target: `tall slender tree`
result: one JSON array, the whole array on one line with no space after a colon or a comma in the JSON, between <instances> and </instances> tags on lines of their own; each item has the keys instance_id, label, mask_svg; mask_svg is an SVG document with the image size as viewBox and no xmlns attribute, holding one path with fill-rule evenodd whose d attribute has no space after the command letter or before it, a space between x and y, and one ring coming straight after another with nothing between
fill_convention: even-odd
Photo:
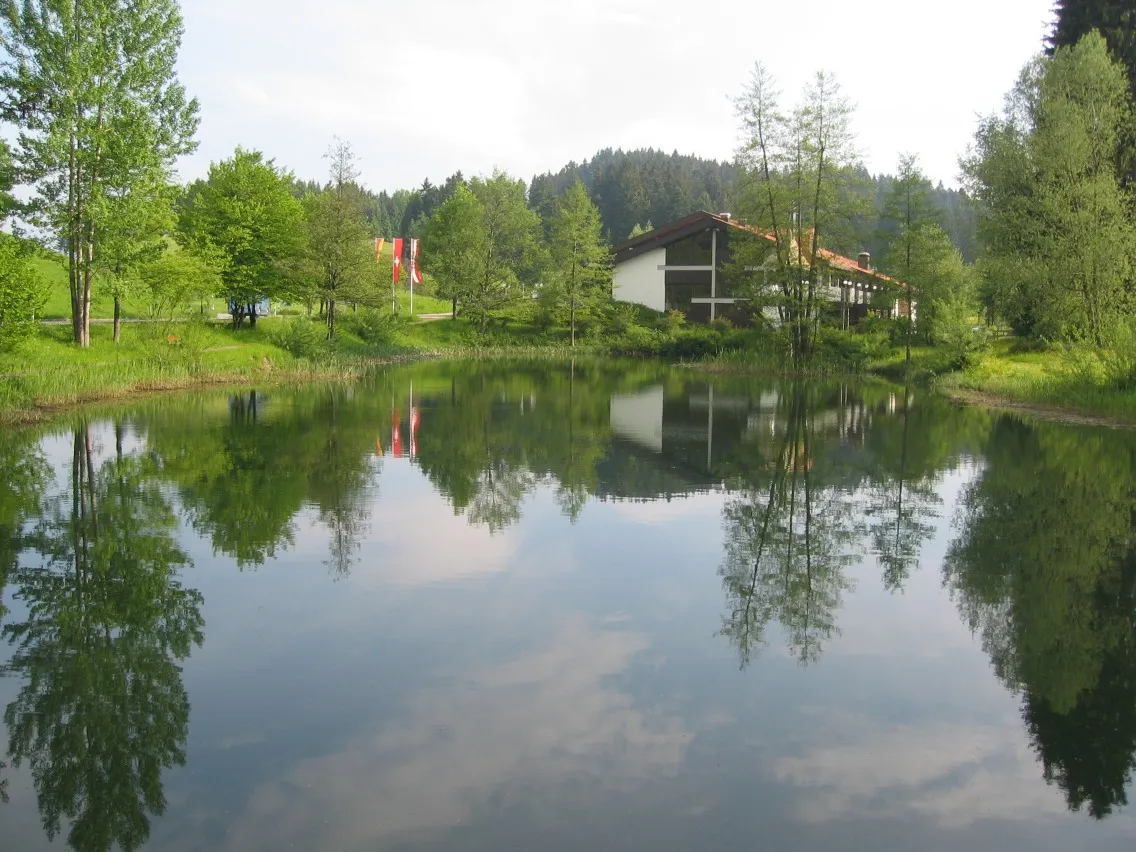
<instances>
[{"instance_id":1,"label":"tall slender tree","mask_svg":"<svg viewBox=\"0 0 1136 852\"><path fill-rule=\"evenodd\" d=\"M357 182L359 174L352 149L348 143L337 139L325 155L329 162L330 182L324 191L308 197L307 207L312 257L317 271L320 293L327 306L326 320L328 340L334 337L338 302L345 294L366 301L365 284L369 277L373 280L377 266L369 242L364 199Z\"/></svg>"},{"instance_id":2,"label":"tall slender tree","mask_svg":"<svg viewBox=\"0 0 1136 852\"><path fill-rule=\"evenodd\" d=\"M193 149L199 109L178 81L175 68L183 27L178 0L0 0L0 97L17 124L16 159L19 181L34 186L35 194L29 209L32 222L45 228L67 248L74 340L81 346L89 345L91 290L103 239L115 216L115 200L130 195L141 181L151 181L155 169L170 170L176 157Z\"/></svg>"},{"instance_id":3,"label":"tall slender tree","mask_svg":"<svg viewBox=\"0 0 1136 852\"><path fill-rule=\"evenodd\" d=\"M938 217L932 198L932 185L919 167L917 155L907 153L900 156L897 175L885 200L880 223L889 226L888 232L891 236L884 262L887 270L905 284L900 295L906 301L907 315L905 342L906 362L910 363L912 334L914 330L913 301L913 290L916 286L916 265L919 260L919 244L922 230L937 223Z\"/></svg>"},{"instance_id":4,"label":"tall slender tree","mask_svg":"<svg viewBox=\"0 0 1136 852\"><path fill-rule=\"evenodd\" d=\"M575 345L578 316L592 314L611 297L611 269L610 250L602 235L602 226L598 210L589 197L582 181L577 180L557 201L550 231L551 273L545 287L556 307L568 314L571 345Z\"/></svg>"},{"instance_id":5,"label":"tall slender tree","mask_svg":"<svg viewBox=\"0 0 1136 852\"><path fill-rule=\"evenodd\" d=\"M789 332L793 358L804 360L811 356L814 333L819 321L820 293L826 275L818 259L822 244L835 234L850 205L849 191L856 155L850 124L852 108L832 76L821 71L805 89L800 101L788 114L782 111L774 77L759 63L755 68L749 85L735 103L743 132L737 160L743 172L738 212L742 219L770 234L768 243L758 242L759 248L768 258L738 258L740 270L757 269L759 275L749 283L759 306L774 289L780 317Z\"/></svg>"}]
</instances>

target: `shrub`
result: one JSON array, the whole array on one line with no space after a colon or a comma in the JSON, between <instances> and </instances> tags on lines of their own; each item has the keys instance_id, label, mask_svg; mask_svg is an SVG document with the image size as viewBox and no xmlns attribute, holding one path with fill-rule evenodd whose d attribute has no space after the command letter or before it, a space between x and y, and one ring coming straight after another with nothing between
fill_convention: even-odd
<instances>
[{"instance_id":1,"label":"shrub","mask_svg":"<svg viewBox=\"0 0 1136 852\"><path fill-rule=\"evenodd\" d=\"M674 334L687 325L686 315L682 311L676 310L670 310L659 319L658 326L660 330L668 334Z\"/></svg>"},{"instance_id":2,"label":"shrub","mask_svg":"<svg viewBox=\"0 0 1136 852\"><path fill-rule=\"evenodd\" d=\"M30 259L15 239L3 238L0 242L0 351L17 347L36 332L38 326L37 317L46 300L46 284L31 263Z\"/></svg>"},{"instance_id":3,"label":"shrub","mask_svg":"<svg viewBox=\"0 0 1136 852\"><path fill-rule=\"evenodd\" d=\"M404 324L403 318L390 312L374 308L363 308L359 310L341 315L339 322L344 328L358 337L365 343L375 345L390 343L398 329Z\"/></svg>"},{"instance_id":4,"label":"shrub","mask_svg":"<svg viewBox=\"0 0 1136 852\"><path fill-rule=\"evenodd\" d=\"M328 345L324 326L303 317L294 317L278 323L268 332L269 341L298 358L314 359L326 353Z\"/></svg>"},{"instance_id":5,"label":"shrub","mask_svg":"<svg viewBox=\"0 0 1136 852\"><path fill-rule=\"evenodd\" d=\"M641 326L631 325L618 335L613 337L610 344L610 349L613 354L647 356L660 354L666 339L658 332Z\"/></svg>"},{"instance_id":6,"label":"shrub","mask_svg":"<svg viewBox=\"0 0 1136 852\"><path fill-rule=\"evenodd\" d=\"M976 324L970 305L966 299L961 296L954 296L934 303L936 317L934 342L944 350L948 360L948 368L956 370L966 369L979 363L990 348L990 335L986 326Z\"/></svg>"},{"instance_id":7,"label":"shrub","mask_svg":"<svg viewBox=\"0 0 1136 852\"><path fill-rule=\"evenodd\" d=\"M1068 371L1078 384L1092 384L1120 391L1136 390L1136 320L1121 324L1113 338L1112 345L1106 349L1099 349L1085 345L1068 347Z\"/></svg>"},{"instance_id":8,"label":"shrub","mask_svg":"<svg viewBox=\"0 0 1136 852\"><path fill-rule=\"evenodd\" d=\"M606 307L603 325L605 332L612 335L619 335L623 334L636 325L637 313L635 306L627 303L613 302Z\"/></svg>"},{"instance_id":9,"label":"shrub","mask_svg":"<svg viewBox=\"0 0 1136 852\"><path fill-rule=\"evenodd\" d=\"M823 372L860 372L869 360L885 356L890 349L888 337L883 331L866 334L853 333L829 328L822 328L814 339L814 368Z\"/></svg>"},{"instance_id":10,"label":"shrub","mask_svg":"<svg viewBox=\"0 0 1136 852\"><path fill-rule=\"evenodd\" d=\"M667 357L686 360L701 359L720 353L722 342L722 334L717 329L702 325L692 325L668 339L662 351Z\"/></svg>"}]
</instances>

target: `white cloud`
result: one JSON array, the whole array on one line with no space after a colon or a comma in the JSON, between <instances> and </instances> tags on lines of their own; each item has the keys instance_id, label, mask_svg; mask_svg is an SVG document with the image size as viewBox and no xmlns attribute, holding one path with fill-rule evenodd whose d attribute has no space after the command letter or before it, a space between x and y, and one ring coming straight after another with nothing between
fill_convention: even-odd
<instances>
[{"instance_id":1,"label":"white cloud","mask_svg":"<svg viewBox=\"0 0 1136 852\"><path fill-rule=\"evenodd\" d=\"M329 849L380 848L403 834L458 826L494 793L535 795L545 784L563 793L565 779L587 780L571 788L586 792L633 789L647 780L674 775L682 762L689 736L679 720L638 709L630 697L607 683L648 646L645 638L614 623L599 626L573 615L559 625L545 646L407 698L405 719L390 727L358 732L339 753L300 762L281 779L258 787L230 834L229 848L247 850L297 847Z\"/></svg>"},{"instance_id":2,"label":"white cloud","mask_svg":"<svg viewBox=\"0 0 1136 852\"><path fill-rule=\"evenodd\" d=\"M800 755L779 758L774 768L777 779L803 789L796 815L802 822L821 823L851 816L901 817L915 812L948 828L964 827L986 818L1022 820L1061 816L1067 809L1060 790L1037 782L1041 770L1016 718L1010 717L1002 724L969 722L904 725L882 729L865 719L842 715L831 721L825 734L830 743L809 749Z\"/></svg>"},{"instance_id":3,"label":"white cloud","mask_svg":"<svg viewBox=\"0 0 1136 852\"><path fill-rule=\"evenodd\" d=\"M209 161L228 155L237 143L260 148L304 176L322 176L321 156L334 134L350 139L363 159L364 178L377 189L416 185L425 175L436 181L459 169L472 174L500 166L524 177L587 157L602 147L652 147L729 158L737 140L730 98L738 93L754 60L762 60L780 79L790 97L821 64L835 72L859 108L856 123L870 169L891 168L899 151L918 151L932 176L950 181L974 127L974 115L996 109L1022 63L1039 48L1051 0L962 1L952 4L913 4L892 0L866 0L857 4L820 0L803 11L792 4L729 2L706 8L675 0L578 0L562 3L509 0L198 0L185 4L186 30L181 67L186 86L203 100L202 150L183 164L186 177L200 175Z\"/></svg>"}]
</instances>

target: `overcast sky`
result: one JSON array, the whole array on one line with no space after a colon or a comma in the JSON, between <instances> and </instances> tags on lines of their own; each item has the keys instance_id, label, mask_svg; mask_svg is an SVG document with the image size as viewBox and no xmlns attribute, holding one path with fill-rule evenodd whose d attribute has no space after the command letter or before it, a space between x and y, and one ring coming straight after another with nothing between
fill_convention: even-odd
<instances>
[{"instance_id":1,"label":"overcast sky","mask_svg":"<svg viewBox=\"0 0 1136 852\"><path fill-rule=\"evenodd\" d=\"M723 159L731 158L738 136L731 100L742 89L755 60L775 73L789 103L816 69L832 70L857 108L854 125L864 162L874 172L892 170L900 151L917 152L930 177L952 184L978 115L997 109L1021 66L1041 47L1053 0L958 0L944 3L880 0L791 2L755 0L443 0L183 0L186 30L180 64L181 79L201 102L200 150L181 164L181 177L195 179L239 145L260 149L302 177L325 178L323 155L335 134L353 143L368 187L391 190L441 180L460 168L467 176L501 168L524 178L589 157L602 147L652 147Z\"/></svg>"}]
</instances>

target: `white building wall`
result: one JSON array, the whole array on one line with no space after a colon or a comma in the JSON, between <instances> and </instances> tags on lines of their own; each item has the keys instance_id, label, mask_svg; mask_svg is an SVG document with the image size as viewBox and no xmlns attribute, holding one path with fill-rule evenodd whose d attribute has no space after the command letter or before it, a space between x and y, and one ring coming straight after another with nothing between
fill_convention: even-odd
<instances>
[{"instance_id":1,"label":"white building wall","mask_svg":"<svg viewBox=\"0 0 1136 852\"><path fill-rule=\"evenodd\" d=\"M666 248L658 248L617 264L614 269L613 280L613 298L618 301L640 304L661 312L665 310L665 272L657 267L666 263Z\"/></svg>"},{"instance_id":2,"label":"white building wall","mask_svg":"<svg viewBox=\"0 0 1136 852\"><path fill-rule=\"evenodd\" d=\"M610 420L613 431L622 438L629 440L657 453L662 451L664 387L659 384L636 394L613 394L610 401Z\"/></svg>"}]
</instances>

